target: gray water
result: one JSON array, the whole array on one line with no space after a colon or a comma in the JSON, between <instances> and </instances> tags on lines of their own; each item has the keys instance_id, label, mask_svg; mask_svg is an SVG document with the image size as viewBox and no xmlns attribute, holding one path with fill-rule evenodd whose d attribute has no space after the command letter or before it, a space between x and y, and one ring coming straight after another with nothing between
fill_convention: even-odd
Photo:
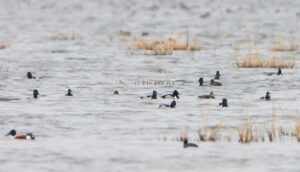
<instances>
[{"instance_id":1,"label":"gray water","mask_svg":"<svg viewBox=\"0 0 300 172\"><path fill-rule=\"evenodd\" d=\"M233 65L235 58L248 52L247 45L248 36L256 43L259 53L265 56L282 56L281 52L277 53L269 51L272 45L278 45L278 40L283 39L299 43L300 2L291 0L241 1L236 0L192 1L169 0L161 1L81 1L77 0L53 1L15 0L17 1L0 1L0 42L10 41L10 46L0 52L0 134L4 135L12 128L21 133L31 132L36 135L36 140L32 141L13 140L7 137L0 137L0 171L176 171L299 171L300 147L295 138L288 137L282 141L240 144L235 136L232 142L227 142L224 138L214 143L198 142L197 132L205 120L210 128L222 122L226 123L230 131L242 125L245 119L256 120L262 132L270 126L269 122L276 118L276 125L281 125L290 131L299 115L300 85L300 71L298 67L291 69L283 69L283 76L266 76L263 72L276 72L276 69L257 68L249 69L237 68ZM184 41L188 28L190 41L200 41L202 51L190 52L176 52L168 56L145 56L142 52L127 50L127 45L133 42L134 37L141 37L142 32L149 32L148 40L162 40L171 38ZM160 98L156 100L142 100L138 97L151 94L154 89L161 95L170 93L175 89L179 91L180 98L175 109L158 109L159 104L172 102ZM198 87L199 76L208 82L218 69L221 73L222 87ZM182 142L177 141L182 130L186 130L191 141L199 144L199 149L183 149ZM57 35L70 34L74 28L76 40L50 40L50 36ZM201 100L196 97L208 93L213 90L217 99L211 100ZM172 85L142 85L143 80L153 82L158 80L167 81ZM299 51L283 52L286 58L294 58L299 65ZM267 91L271 92L272 101L265 102L258 99ZM227 97L229 104L229 108L220 108L217 104ZM33 89L38 89L41 97L37 100L31 99ZM33 80L26 79L26 74L30 70L37 79ZM119 36L120 30L131 32L131 36ZM74 97L65 97L68 88L73 90ZM120 95L114 97L113 90L118 90ZM234 50L236 46L240 47L240 51Z\"/></svg>"}]
</instances>

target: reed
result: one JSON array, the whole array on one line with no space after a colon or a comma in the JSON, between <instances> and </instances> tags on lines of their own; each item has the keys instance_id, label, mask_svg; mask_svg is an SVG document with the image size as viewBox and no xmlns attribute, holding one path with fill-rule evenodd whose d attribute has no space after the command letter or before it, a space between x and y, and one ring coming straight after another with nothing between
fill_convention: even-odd
<instances>
[{"instance_id":1,"label":"reed","mask_svg":"<svg viewBox=\"0 0 300 172\"><path fill-rule=\"evenodd\" d=\"M279 43L279 45L274 46L270 49L273 51L295 51L299 49L300 49L300 47L296 45L295 46L292 42L288 41L280 40Z\"/></svg>"},{"instance_id":2,"label":"reed","mask_svg":"<svg viewBox=\"0 0 300 172\"><path fill-rule=\"evenodd\" d=\"M143 50L150 51L150 54L149 52L145 52L145 55L170 55L174 52L172 51L200 51L200 45L193 42L189 42L187 43L179 41L173 39L169 39L164 41L150 41L143 39L134 39L134 43L128 45L128 49L131 50Z\"/></svg>"},{"instance_id":3,"label":"reed","mask_svg":"<svg viewBox=\"0 0 300 172\"><path fill-rule=\"evenodd\" d=\"M294 68L296 63L296 61L293 57L293 59L287 59L283 57L279 58L272 57L270 58L264 58L262 57L258 54L250 54L246 57L241 57L235 60L235 63L236 67L241 68Z\"/></svg>"},{"instance_id":4,"label":"reed","mask_svg":"<svg viewBox=\"0 0 300 172\"><path fill-rule=\"evenodd\" d=\"M59 34L55 34L51 36L50 37L49 39L54 41L59 40L74 40L76 39L75 32L74 28L73 27L70 33Z\"/></svg>"},{"instance_id":5,"label":"reed","mask_svg":"<svg viewBox=\"0 0 300 172\"><path fill-rule=\"evenodd\" d=\"M292 135L296 137L297 141L300 142L300 121L297 121L294 129L292 133Z\"/></svg>"}]
</instances>

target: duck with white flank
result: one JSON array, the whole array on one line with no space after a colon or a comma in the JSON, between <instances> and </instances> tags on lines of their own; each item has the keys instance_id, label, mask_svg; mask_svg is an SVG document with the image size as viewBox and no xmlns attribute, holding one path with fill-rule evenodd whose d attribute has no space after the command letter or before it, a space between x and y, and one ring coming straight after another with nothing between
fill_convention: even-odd
<instances>
[{"instance_id":1,"label":"duck with white flank","mask_svg":"<svg viewBox=\"0 0 300 172\"><path fill-rule=\"evenodd\" d=\"M143 97L139 97L142 99L157 99L157 92L155 91L153 91L152 95L145 96Z\"/></svg>"},{"instance_id":2,"label":"duck with white flank","mask_svg":"<svg viewBox=\"0 0 300 172\"><path fill-rule=\"evenodd\" d=\"M161 97L164 99L179 99L179 92L176 90L174 90L172 94L168 94Z\"/></svg>"},{"instance_id":3,"label":"duck with white flank","mask_svg":"<svg viewBox=\"0 0 300 172\"><path fill-rule=\"evenodd\" d=\"M10 136L15 139L24 139L33 140L36 138L31 134L33 133L22 134L18 134L17 136L16 130L12 129L10 132L5 135L6 136Z\"/></svg>"},{"instance_id":4,"label":"duck with white flank","mask_svg":"<svg viewBox=\"0 0 300 172\"><path fill-rule=\"evenodd\" d=\"M170 105L167 104L163 104L159 105L159 108L175 108L176 106L176 101L172 101Z\"/></svg>"}]
</instances>

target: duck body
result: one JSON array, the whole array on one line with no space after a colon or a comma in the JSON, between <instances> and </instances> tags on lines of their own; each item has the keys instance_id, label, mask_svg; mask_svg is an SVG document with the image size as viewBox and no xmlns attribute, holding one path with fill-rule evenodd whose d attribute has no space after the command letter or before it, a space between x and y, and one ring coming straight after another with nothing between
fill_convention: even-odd
<instances>
[{"instance_id":1,"label":"duck body","mask_svg":"<svg viewBox=\"0 0 300 172\"><path fill-rule=\"evenodd\" d=\"M167 94L161 97L164 99L179 99L179 94L177 90L174 90L172 94Z\"/></svg>"},{"instance_id":2,"label":"duck body","mask_svg":"<svg viewBox=\"0 0 300 172\"><path fill-rule=\"evenodd\" d=\"M27 78L30 79L34 79L37 78L33 76L31 72L28 72L27 74Z\"/></svg>"},{"instance_id":3,"label":"duck body","mask_svg":"<svg viewBox=\"0 0 300 172\"><path fill-rule=\"evenodd\" d=\"M170 105L166 104L163 104L159 105L159 108L175 108L176 106L176 102L174 101L172 101Z\"/></svg>"},{"instance_id":4,"label":"duck body","mask_svg":"<svg viewBox=\"0 0 300 172\"><path fill-rule=\"evenodd\" d=\"M37 99L39 94L38 90L36 89L34 89L33 92L33 98Z\"/></svg>"},{"instance_id":5,"label":"duck body","mask_svg":"<svg viewBox=\"0 0 300 172\"><path fill-rule=\"evenodd\" d=\"M12 129L9 133L6 134L6 136L10 136L15 139L29 140L33 140L36 138L31 134L33 133L27 133L26 135L20 134L17 135L16 130Z\"/></svg>"},{"instance_id":6,"label":"duck body","mask_svg":"<svg viewBox=\"0 0 300 172\"><path fill-rule=\"evenodd\" d=\"M223 98L221 103L219 103L219 106L224 107L228 107L228 103L226 98Z\"/></svg>"},{"instance_id":7,"label":"duck body","mask_svg":"<svg viewBox=\"0 0 300 172\"><path fill-rule=\"evenodd\" d=\"M213 92L209 92L211 93L209 95L205 95L199 96L198 97L202 99L215 99Z\"/></svg>"},{"instance_id":8,"label":"duck body","mask_svg":"<svg viewBox=\"0 0 300 172\"><path fill-rule=\"evenodd\" d=\"M218 82L215 82L214 79L211 79L210 84L210 86L222 86L222 84Z\"/></svg>"},{"instance_id":9,"label":"duck body","mask_svg":"<svg viewBox=\"0 0 300 172\"><path fill-rule=\"evenodd\" d=\"M193 143L189 143L187 139L184 139L183 146L185 148L190 148L188 147L197 148L198 146L198 145Z\"/></svg>"},{"instance_id":10,"label":"duck body","mask_svg":"<svg viewBox=\"0 0 300 172\"><path fill-rule=\"evenodd\" d=\"M221 72L217 71L214 79L219 80L220 78L220 73Z\"/></svg>"},{"instance_id":11,"label":"duck body","mask_svg":"<svg viewBox=\"0 0 300 172\"><path fill-rule=\"evenodd\" d=\"M68 91L66 95L64 96L73 96L72 91L71 89L68 89Z\"/></svg>"},{"instance_id":12,"label":"duck body","mask_svg":"<svg viewBox=\"0 0 300 172\"><path fill-rule=\"evenodd\" d=\"M155 91L153 91L152 95L145 96L143 97L139 97L142 99L157 99L157 92Z\"/></svg>"},{"instance_id":13,"label":"duck body","mask_svg":"<svg viewBox=\"0 0 300 172\"><path fill-rule=\"evenodd\" d=\"M268 92L266 92L266 96L265 97L261 97L262 100L266 100L267 101L271 100L270 93Z\"/></svg>"}]
</instances>

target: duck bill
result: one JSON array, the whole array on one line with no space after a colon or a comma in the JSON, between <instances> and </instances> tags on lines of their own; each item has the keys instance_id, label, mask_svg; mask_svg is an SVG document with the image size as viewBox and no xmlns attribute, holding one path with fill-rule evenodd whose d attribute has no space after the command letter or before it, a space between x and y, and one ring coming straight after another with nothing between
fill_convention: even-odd
<instances>
[{"instance_id":1,"label":"duck bill","mask_svg":"<svg viewBox=\"0 0 300 172\"><path fill-rule=\"evenodd\" d=\"M10 134L10 132L5 135L5 136L9 136Z\"/></svg>"}]
</instances>

